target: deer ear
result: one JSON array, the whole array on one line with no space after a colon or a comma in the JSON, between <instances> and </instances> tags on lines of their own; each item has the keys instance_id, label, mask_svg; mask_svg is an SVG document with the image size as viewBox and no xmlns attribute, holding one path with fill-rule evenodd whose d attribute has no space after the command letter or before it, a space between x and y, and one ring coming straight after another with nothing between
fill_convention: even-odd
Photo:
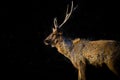
<instances>
[{"instance_id":1,"label":"deer ear","mask_svg":"<svg viewBox=\"0 0 120 80\"><path fill-rule=\"evenodd\" d=\"M54 28L52 28L53 32L55 32L57 30Z\"/></svg>"}]
</instances>

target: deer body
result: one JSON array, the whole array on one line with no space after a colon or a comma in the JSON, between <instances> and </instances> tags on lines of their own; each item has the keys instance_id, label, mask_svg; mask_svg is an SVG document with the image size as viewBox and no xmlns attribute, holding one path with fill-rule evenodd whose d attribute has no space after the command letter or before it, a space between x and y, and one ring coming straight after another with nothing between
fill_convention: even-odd
<instances>
[{"instance_id":1,"label":"deer body","mask_svg":"<svg viewBox=\"0 0 120 80\"><path fill-rule=\"evenodd\" d=\"M117 42L113 40L100 40L94 41L82 40L78 39L72 40L66 40L62 39L60 42L59 40L55 47L57 48L58 52L59 52L65 56L71 61L74 66L74 67L78 69L78 74L79 80L85 80L85 69L86 63L88 63L95 66L102 66L102 64L106 64L110 70L114 72L117 76L118 75L117 70L116 70L114 65L115 61L119 58L120 54L120 44Z\"/></svg>"},{"instance_id":2,"label":"deer body","mask_svg":"<svg viewBox=\"0 0 120 80\"><path fill-rule=\"evenodd\" d=\"M86 64L90 64L96 66L102 66L102 64L106 64L110 70L114 72L117 76L118 74L118 70L116 68L116 64L120 57L120 43L113 40L101 40L91 41L78 38L73 40L67 38L63 36L62 31L61 32L60 28L67 20L71 14L73 6L73 1L72 4L71 9L69 14L68 12L68 8L67 10L65 19L61 25L59 26L57 25L57 21L56 17L54 20L54 24L55 28L53 28L53 32L45 39L45 44L47 45L51 45L52 47L56 47L59 53L63 54L66 57L71 61L74 66L74 67L78 69L78 80L86 80L85 73Z\"/></svg>"}]
</instances>

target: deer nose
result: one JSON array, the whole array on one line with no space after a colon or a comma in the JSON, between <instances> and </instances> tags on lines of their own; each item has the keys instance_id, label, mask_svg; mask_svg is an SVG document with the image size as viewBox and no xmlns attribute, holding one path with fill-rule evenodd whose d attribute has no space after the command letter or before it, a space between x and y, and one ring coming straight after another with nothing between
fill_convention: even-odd
<instances>
[{"instance_id":1,"label":"deer nose","mask_svg":"<svg viewBox=\"0 0 120 80\"><path fill-rule=\"evenodd\" d=\"M44 42L47 46L48 45L50 44L50 40L44 40Z\"/></svg>"}]
</instances>

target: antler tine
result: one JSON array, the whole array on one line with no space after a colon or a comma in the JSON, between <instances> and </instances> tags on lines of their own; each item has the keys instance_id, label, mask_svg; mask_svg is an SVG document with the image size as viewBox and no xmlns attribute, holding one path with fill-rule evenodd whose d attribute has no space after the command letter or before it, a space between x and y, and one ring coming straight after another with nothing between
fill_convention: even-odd
<instances>
[{"instance_id":1,"label":"antler tine","mask_svg":"<svg viewBox=\"0 0 120 80\"><path fill-rule=\"evenodd\" d=\"M61 28L62 27L64 23L68 20L72 13L73 9L73 0L72 2L71 9L69 13L68 12L69 4L67 7L66 15L64 20L63 23L58 27Z\"/></svg>"},{"instance_id":2,"label":"antler tine","mask_svg":"<svg viewBox=\"0 0 120 80\"><path fill-rule=\"evenodd\" d=\"M58 28L57 18L55 16L54 20L54 24L55 28Z\"/></svg>"}]
</instances>

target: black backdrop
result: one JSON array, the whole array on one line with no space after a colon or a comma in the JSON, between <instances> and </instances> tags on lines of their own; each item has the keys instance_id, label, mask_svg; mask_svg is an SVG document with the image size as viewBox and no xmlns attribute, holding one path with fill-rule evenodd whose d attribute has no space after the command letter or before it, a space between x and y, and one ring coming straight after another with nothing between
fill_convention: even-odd
<instances>
[{"instance_id":1,"label":"black backdrop","mask_svg":"<svg viewBox=\"0 0 120 80\"><path fill-rule=\"evenodd\" d=\"M4 53L6 53L7 60L5 72L9 74L7 75L13 74L9 77L14 78L16 73L18 79L22 77L31 78L42 80L77 80L77 71L73 66L70 61L63 56L64 55L59 54L55 48L52 48L44 45L43 41L51 32L53 25L53 19L54 17L58 17L58 23L61 23L64 18L65 14L66 6L68 4L70 4L71 0L43 0L35 1L37 0L32 0L32 2L28 1L29 2L23 1L16 1L8 3L4 2L6 4L3 4L3 8L1 8L1 12L2 14L0 16L2 21L1 22L2 26L1 29L2 37L2 41L3 45L2 46ZM113 39L118 41L120 40L118 20L118 11L119 9L113 5L113 2L108 2L97 0L74 0L74 6L78 5L77 9L75 10L70 18L63 27L63 31L71 38L75 38L79 37L92 40L105 39ZM114 74L108 70L109 69L105 66L101 68L98 67L96 68L92 66L88 65L87 69L86 74L88 80L115 80L116 78ZM23 73L19 75L18 76L19 73Z\"/></svg>"}]
</instances>

